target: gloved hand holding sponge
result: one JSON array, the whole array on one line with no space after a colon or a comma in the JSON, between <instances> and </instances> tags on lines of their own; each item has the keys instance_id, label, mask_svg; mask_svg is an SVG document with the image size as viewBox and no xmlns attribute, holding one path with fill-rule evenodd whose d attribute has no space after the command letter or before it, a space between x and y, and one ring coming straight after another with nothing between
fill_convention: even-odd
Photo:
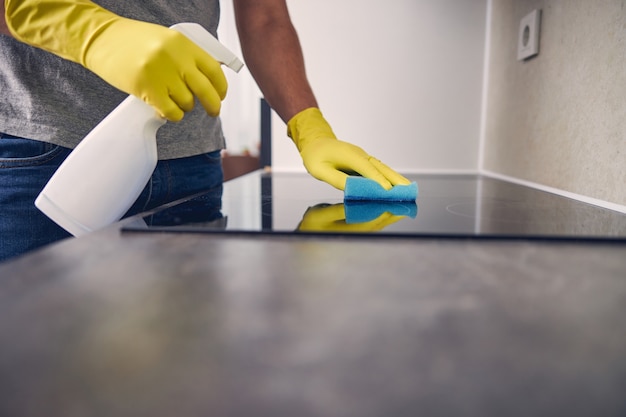
<instances>
[{"instance_id":1,"label":"gloved hand holding sponge","mask_svg":"<svg viewBox=\"0 0 626 417\"><path fill-rule=\"evenodd\" d=\"M198 98L208 113L213 116L218 115L227 90L227 81L219 63L182 34L162 26L121 17L87 0L5 0L5 15L8 28L16 39L82 65L118 89L138 97L156 109L161 116L172 121L179 121L194 105L194 96Z\"/></svg>"},{"instance_id":2,"label":"gloved hand holding sponge","mask_svg":"<svg viewBox=\"0 0 626 417\"><path fill-rule=\"evenodd\" d=\"M381 185L385 190L389 190L396 185L407 185L412 184L409 180L367 153L359 147L343 141L338 140L319 109L314 107L301 111L288 121L288 136L292 138L303 160L306 169L314 177L325 182L343 191L350 172L370 179Z\"/></svg>"}]
</instances>

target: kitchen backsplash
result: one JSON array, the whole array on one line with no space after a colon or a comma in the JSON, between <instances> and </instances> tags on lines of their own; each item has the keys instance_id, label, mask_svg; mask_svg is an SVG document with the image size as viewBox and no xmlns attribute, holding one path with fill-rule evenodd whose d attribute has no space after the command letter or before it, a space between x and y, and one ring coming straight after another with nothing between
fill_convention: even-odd
<instances>
[{"instance_id":1,"label":"kitchen backsplash","mask_svg":"<svg viewBox=\"0 0 626 417\"><path fill-rule=\"evenodd\" d=\"M626 206L626 0L493 0L492 4L489 70L483 165L484 170ZM517 60L517 42L520 20L534 9L542 9L539 55L524 62Z\"/></svg>"}]
</instances>

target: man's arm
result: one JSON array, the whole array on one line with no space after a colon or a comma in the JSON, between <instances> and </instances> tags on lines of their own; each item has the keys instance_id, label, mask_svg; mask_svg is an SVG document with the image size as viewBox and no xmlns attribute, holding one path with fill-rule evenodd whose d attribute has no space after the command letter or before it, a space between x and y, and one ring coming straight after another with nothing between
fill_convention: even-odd
<instances>
[{"instance_id":1,"label":"man's arm","mask_svg":"<svg viewBox=\"0 0 626 417\"><path fill-rule=\"evenodd\" d=\"M234 0L234 6L238 31L245 60L248 67L268 102L281 118L286 122L299 112L309 107L317 107L317 103L306 76L303 56L298 38L290 18L285 0Z\"/></svg>"},{"instance_id":2,"label":"man's arm","mask_svg":"<svg viewBox=\"0 0 626 417\"><path fill-rule=\"evenodd\" d=\"M5 10L4 4L5 2L6 1L2 0L2 16L0 19L0 34L5 35L12 36L7 26L6 21L4 10Z\"/></svg>"},{"instance_id":3,"label":"man's arm","mask_svg":"<svg viewBox=\"0 0 626 417\"><path fill-rule=\"evenodd\" d=\"M316 100L306 76L303 56L297 35L290 18L285 0L233 0L238 31L243 52L247 65L269 104L287 124L288 135L292 138L302 158L305 167L311 175L343 191L349 173L357 173L378 182L383 188L388 189L397 184L407 184L411 182L394 171L359 147L337 139L330 126L318 108Z\"/></svg>"}]
</instances>

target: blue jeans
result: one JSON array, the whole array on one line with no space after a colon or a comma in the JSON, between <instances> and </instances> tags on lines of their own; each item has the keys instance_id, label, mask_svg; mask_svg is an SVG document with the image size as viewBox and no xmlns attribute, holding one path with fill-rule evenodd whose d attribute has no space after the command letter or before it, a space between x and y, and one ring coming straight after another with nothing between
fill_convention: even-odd
<instances>
[{"instance_id":1,"label":"blue jeans","mask_svg":"<svg viewBox=\"0 0 626 417\"><path fill-rule=\"evenodd\" d=\"M72 236L42 213L34 205L34 201L55 171L70 153L70 149L42 142L0 133L0 262L51 243ZM216 189L221 190L223 179L220 151L186 158L159 161L151 179L125 217L204 191Z\"/></svg>"}]
</instances>

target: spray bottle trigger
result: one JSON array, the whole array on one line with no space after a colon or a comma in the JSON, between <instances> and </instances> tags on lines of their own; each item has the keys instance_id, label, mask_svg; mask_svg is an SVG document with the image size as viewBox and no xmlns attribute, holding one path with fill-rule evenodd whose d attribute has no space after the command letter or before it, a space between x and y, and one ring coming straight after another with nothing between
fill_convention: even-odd
<instances>
[{"instance_id":1,"label":"spray bottle trigger","mask_svg":"<svg viewBox=\"0 0 626 417\"><path fill-rule=\"evenodd\" d=\"M184 22L186 23L179 23L169 27L171 29L176 30L184 35L203 49L210 54L218 61L225 65L234 71L238 73L244 65L235 54L219 42L213 35L208 32L200 25L196 23Z\"/></svg>"}]
</instances>

